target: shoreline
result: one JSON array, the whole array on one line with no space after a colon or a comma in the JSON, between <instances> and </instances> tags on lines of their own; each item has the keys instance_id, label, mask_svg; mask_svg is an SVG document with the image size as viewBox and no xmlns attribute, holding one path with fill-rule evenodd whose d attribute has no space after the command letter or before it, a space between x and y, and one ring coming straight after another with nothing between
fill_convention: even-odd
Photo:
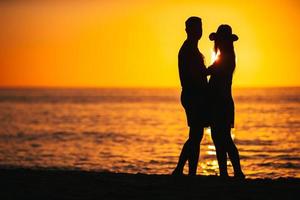
<instances>
[{"instance_id":1,"label":"shoreline","mask_svg":"<svg viewBox=\"0 0 300 200\"><path fill-rule=\"evenodd\" d=\"M215 176L197 176L193 177L185 176L157 175L133 174L106 172L93 172L73 170L45 169L28 169L22 168L6 169L0 168L0 178L2 187L2 191L0 195L0 199L95 199L160 199L201 199L199 198L211 199L295 199L300 196L300 178L258 179L247 179L243 181L231 180L225 180Z\"/></svg>"}]
</instances>

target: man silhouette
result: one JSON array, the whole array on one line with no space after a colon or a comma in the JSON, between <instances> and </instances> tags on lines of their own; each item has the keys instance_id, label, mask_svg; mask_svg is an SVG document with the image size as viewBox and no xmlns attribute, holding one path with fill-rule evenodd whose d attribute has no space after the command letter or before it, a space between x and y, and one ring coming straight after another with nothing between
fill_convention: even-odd
<instances>
[{"instance_id":1,"label":"man silhouette","mask_svg":"<svg viewBox=\"0 0 300 200\"><path fill-rule=\"evenodd\" d=\"M188 159L189 167L189 175L196 175L200 149L200 143L202 139L204 127L208 126L207 105L207 90L208 84L206 76L206 68L204 64L204 58L198 48L198 42L202 35L202 22L200 17L189 17L185 23L186 28L187 38L184 42L179 52L178 59L179 72L181 85L182 86L181 101L186 113L189 130L189 138L185 143L180 154L178 163L172 174L175 175L179 175L183 174L183 169L186 162Z\"/></svg>"}]
</instances>

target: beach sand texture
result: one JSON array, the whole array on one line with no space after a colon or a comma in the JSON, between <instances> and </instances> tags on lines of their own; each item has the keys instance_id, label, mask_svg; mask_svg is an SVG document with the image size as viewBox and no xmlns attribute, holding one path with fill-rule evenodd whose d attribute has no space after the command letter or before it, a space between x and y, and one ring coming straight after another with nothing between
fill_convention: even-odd
<instances>
[{"instance_id":1,"label":"beach sand texture","mask_svg":"<svg viewBox=\"0 0 300 200\"><path fill-rule=\"evenodd\" d=\"M153 175L100 172L73 171L53 169L0 169L1 188L2 188L0 199L104 199L120 199L124 200L141 199L260 199L264 200L271 199L297 199L300 194L300 179L291 178L267 179L247 179L243 181L229 180L223 180L216 176L202 176L190 177L186 176L176 177L168 175Z\"/></svg>"}]
</instances>

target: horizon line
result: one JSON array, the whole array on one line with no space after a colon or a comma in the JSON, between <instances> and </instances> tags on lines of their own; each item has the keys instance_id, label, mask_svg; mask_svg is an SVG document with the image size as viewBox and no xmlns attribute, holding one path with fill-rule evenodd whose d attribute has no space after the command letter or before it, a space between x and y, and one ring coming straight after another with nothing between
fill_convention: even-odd
<instances>
[{"instance_id":1,"label":"horizon line","mask_svg":"<svg viewBox=\"0 0 300 200\"><path fill-rule=\"evenodd\" d=\"M181 89L181 86L0 86L0 89ZM299 88L300 86L300 85L274 85L276 86L269 85L265 85L259 86L255 85L253 86L233 86L232 89L246 89L273 88Z\"/></svg>"}]
</instances>

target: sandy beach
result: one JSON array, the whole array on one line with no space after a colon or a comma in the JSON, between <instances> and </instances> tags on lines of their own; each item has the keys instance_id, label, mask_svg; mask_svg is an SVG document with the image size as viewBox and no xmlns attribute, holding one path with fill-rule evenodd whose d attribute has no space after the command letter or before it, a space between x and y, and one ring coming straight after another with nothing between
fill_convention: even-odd
<instances>
[{"instance_id":1,"label":"sandy beach","mask_svg":"<svg viewBox=\"0 0 300 200\"><path fill-rule=\"evenodd\" d=\"M215 176L202 176L190 177L186 176L178 177L167 175L124 174L122 173L77 171L50 169L0 169L0 176L2 190L1 195L1 199L124 199L221 199L296 199L300 194L300 179L291 178L267 179L247 179L243 181L229 180L223 180Z\"/></svg>"}]
</instances>

